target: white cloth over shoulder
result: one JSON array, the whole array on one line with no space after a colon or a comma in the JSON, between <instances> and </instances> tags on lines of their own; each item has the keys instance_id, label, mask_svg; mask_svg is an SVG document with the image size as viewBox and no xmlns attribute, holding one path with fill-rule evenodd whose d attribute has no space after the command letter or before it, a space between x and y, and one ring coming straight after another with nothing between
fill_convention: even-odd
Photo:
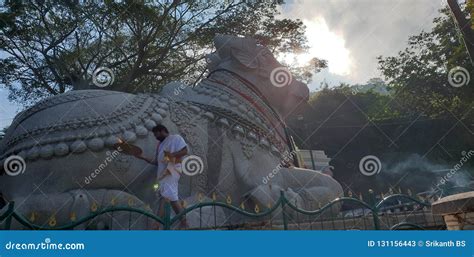
<instances>
[{"instance_id":1,"label":"white cloth over shoulder","mask_svg":"<svg viewBox=\"0 0 474 257\"><path fill-rule=\"evenodd\" d=\"M159 146L157 151L158 169L158 179L162 176L166 169L170 170L171 175L166 176L158 182L160 186L159 193L164 197L172 201L178 201L178 184L180 176L181 164L177 163L178 164L164 162L164 152L174 153L179 151L186 147L187 145L183 138L178 135L169 135L161 142Z\"/></svg>"}]
</instances>

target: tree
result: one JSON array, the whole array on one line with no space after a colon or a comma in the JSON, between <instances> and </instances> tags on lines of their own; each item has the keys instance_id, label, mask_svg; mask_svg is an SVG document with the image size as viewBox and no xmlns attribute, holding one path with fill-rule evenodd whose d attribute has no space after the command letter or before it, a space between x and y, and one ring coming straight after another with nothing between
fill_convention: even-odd
<instances>
[{"instance_id":1,"label":"tree","mask_svg":"<svg viewBox=\"0 0 474 257\"><path fill-rule=\"evenodd\" d=\"M318 123L322 123L326 120L327 124L332 123L337 126L361 126L370 120L373 121L397 118L408 114L408 111L392 102L390 95L380 93L385 85L379 78L374 78L369 80L366 84L360 85L354 85L342 84L338 87L332 88L326 88L318 92L310 98L309 103L311 107L305 114L305 120L307 116L312 121ZM328 121L326 117L331 117Z\"/></svg>"},{"instance_id":2,"label":"tree","mask_svg":"<svg viewBox=\"0 0 474 257\"><path fill-rule=\"evenodd\" d=\"M106 1L102 3L95 1L84 1L80 3L68 1L7 1L0 15L0 30L1 35L0 48L6 55L0 62L0 84L10 90L10 99L24 104L33 102L46 96L59 94L71 89L90 89L94 78L103 83L106 79L115 81L104 89L131 92L146 92L157 91L160 87L173 80L181 80L187 83L194 83L205 74L205 55L213 50L212 39L218 33L253 37L276 52L300 52L307 49L303 23L299 20L277 19L279 1L136 1Z\"/></svg>"},{"instance_id":3,"label":"tree","mask_svg":"<svg viewBox=\"0 0 474 257\"><path fill-rule=\"evenodd\" d=\"M471 59L474 58L474 32L471 26L474 27L474 22L470 22L470 19L472 20L472 15L474 14L474 10L473 1L468 1L466 4L466 9L471 11L471 18L469 19L467 15L462 11L457 0L447 0L450 9L452 13L453 18L456 22L458 27L462 34L464 38L464 42L469 55Z\"/></svg>"},{"instance_id":4,"label":"tree","mask_svg":"<svg viewBox=\"0 0 474 257\"><path fill-rule=\"evenodd\" d=\"M474 96L473 79L468 83L468 78L473 75L474 68L459 32L447 8L440 10L441 16L434 19L434 28L429 32L422 32L418 35L409 38L408 47L393 57L378 57L381 71L388 81L391 88L395 91L394 100L404 106L409 106L416 112L425 114L431 117L441 117L453 114L461 118L472 109L472 100Z\"/></svg>"},{"instance_id":5,"label":"tree","mask_svg":"<svg viewBox=\"0 0 474 257\"><path fill-rule=\"evenodd\" d=\"M334 88L326 88L317 92L310 97L308 104L309 104L300 117L293 117L287 121L297 145L304 148L318 149L318 142L325 141L317 131L323 130L329 134L327 138L332 137L334 131L341 129L353 129L357 130L373 123L390 119L397 119L410 114L407 108L402 108L392 101L390 96L386 94L381 94L378 87L374 87L374 82L380 86L384 86L383 82L379 79L370 79L367 84L351 86L346 83ZM348 135L346 134L337 140L338 141Z\"/></svg>"}]
</instances>

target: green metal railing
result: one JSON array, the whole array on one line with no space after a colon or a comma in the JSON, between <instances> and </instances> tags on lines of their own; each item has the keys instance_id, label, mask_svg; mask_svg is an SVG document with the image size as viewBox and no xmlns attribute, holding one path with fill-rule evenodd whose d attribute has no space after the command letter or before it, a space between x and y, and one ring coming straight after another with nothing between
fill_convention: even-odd
<instances>
[{"instance_id":1,"label":"green metal railing","mask_svg":"<svg viewBox=\"0 0 474 257\"><path fill-rule=\"evenodd\" d=\"M288 199L282 191L278 200L272 206L262 207L254 204L252 211L245 209L243 202L239 207L232 205L230 201L222 202L218 201L200 202L186 208L182 212L172 216L170 203L165 203L163 217L158 216L146 210L129 206L119 206L96 208L88 215L79 219L75 218L65 224L57 225L55 220L47 224L39 225L17 213L14 202L9 202L5 212L0 215L0 228L7 230L12 229L12 223L17 222L26 229L43 230L62 230L73 229L85 224L87 230L91 222L105 214L112 215L117 212L129 215L128 227L121 227L116 229L146 229L151 227L149 221L154 222L155 227L160 226L166 230L171 229L179 223L181 219L188 218L191 213L199 216L199 225L190 229L330 229L372 229L376 230L383 229L444 229L444 224L440 217L433 216L429 210L431 204L421 199L417 199L409 195L401 194L392 194L377 201L372 192L369 204L361 198L347 197L338 198L315 210L307 210L299 207L296 201ZM204 208L213 213L214 225L202 224L202 212ZM145 227L134 227L132 213L146 219ZM229 220L217 221L217 207L226 212L226 216L233 217L237 222ZM112 224L107 229L114 229ZM394 201L399 203L394 205ZM19 224L15 224L16 229Z\"/></svg>"}]
</instances>

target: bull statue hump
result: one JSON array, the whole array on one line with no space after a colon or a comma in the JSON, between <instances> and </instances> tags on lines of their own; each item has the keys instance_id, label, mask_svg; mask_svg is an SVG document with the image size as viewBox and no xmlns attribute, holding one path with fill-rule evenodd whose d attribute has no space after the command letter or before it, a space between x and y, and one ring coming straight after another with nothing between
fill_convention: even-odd
<instances>
[{"instance_id":1,"label":"bull statue hump","mask_svg":"<svg viewBox=\"0 0 474 257\"><path fill-rule=\"evenodd\" d=\"M123 154L112 146L122 140L140 147L146 156L154 156L156 149L157 141L150 130L158 124L163 124L174 134L180 134L188 144L189 154L200 158L193 168L198 170L191 175L183 175L180 180L179 197L190 204L197 203L200 194L205 198L215 194L220 199L232 198L234 202L265 206L275 203L278 199L281 191L298 206L307 209L314 209L342 195L342 187L333 178L314 170L284 167L280 164L292 151L283 120L297 105L308 100L309 91L306 85L293 78L290 72L278 62L267 48L258 44L254 39L220 35L214 38L216 52L208 56L209 75L193 88L178 82L169 83L157 94L134 94L102 90L78 90L51 97L18 114L9 128L0 146L0 159L2 164L12 155L22 156L27 168L20 174L12 177L3 170L0 177L0 189L7 200L16 202L16 211L27 217L33 213L56 213L58 225L69 221L72 212L77 220L91 213L95 206L101 208L124 204L156 211L156 167L129 155ZM217 211L204 207L199 215L207 215L212 223L240 222L243 217L235 217L228 210L218 207ZM87 228L107 229L104 224L127 223L128 219L109 220L103 216L101 220L93 219ZM198 214L193 211L187 215L190 226L200 225ZM132 224L132 228L146 229L149 223L140 221ZM127 224L117 224L113 229L127 226Z\"/></svg>"}]
</instances>

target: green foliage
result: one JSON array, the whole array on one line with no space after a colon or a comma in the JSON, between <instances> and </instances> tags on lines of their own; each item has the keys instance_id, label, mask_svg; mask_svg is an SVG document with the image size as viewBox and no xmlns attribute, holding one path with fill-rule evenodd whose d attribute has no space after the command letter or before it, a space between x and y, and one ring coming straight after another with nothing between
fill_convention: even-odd
<instances>
[{"instance_id":1,"label":"green foliage","mask_svg":"<svg viewBox=\"0 0 474 257\"><path fill-rule=\"evenodd\" d=\"M361 85L350 86L346 84L342 84L338 87L330 89L326 88L314 94L310 99L309 103L312 108L305 113L305 118L307 117L311 120L317 120L321 122L328 117L334 112L338 114L337 118L333 116L331 120L339 119L338 124L350 126L354 125L358 126L368 121L372 121L396 118L412 114L408 109L400 106L394 102L390 94L385 91L386 86L380 78L375 78L368 81L367 84Z\"/></svg>"},{"instance_id":2,"label":"green foliage","mask_svg":"<svg viewBox=\"0 0 474 257\"><path fill-rule=\"evenodd\" d=\"M0 13L0 30L1 36L0 49L7 55L0 60L0 84L10 90L10 99L24 104L35 102L38 98L59 94L71 89L86 89L91 87L92 74L98 67L107 67L113 71L115 79L113 84L105 89L129 92L149 92L158 90L167 83L174 80L180 80L186 83L194 83L205 74L205 55L213 50L212 39L218 33L253 37L276 52L301 52L307 49L304 33L305 29L301 21L275 18L279 1L143 1L131 1L81 1L80 3L67 1L6 1Z\"/></svg>"},{"instance_id":3,"label":"green foliage","mask_svg":"<svg viewBox=\"0 0 474 257\"><path fill-rule=\"evenodd\" d=\"M441 16L434 19L434 28L429 32L423 32L418 35L409 38L408 47L396 56L388 57L379 57L380 70L389 82L389 86L394 89L394 100L402 105L411 107L414 111L425 114L431 117L441 117L453 114L460 118L472 109L472 100L474 96L473 82L474 78L471 79L469 84L459 87L454 87L449 84L448 79L449 71L455 67L463 67L474 77L474 68L468 54L461 36L447 8L440 10Z\"/></svg>"}]
</instances>

